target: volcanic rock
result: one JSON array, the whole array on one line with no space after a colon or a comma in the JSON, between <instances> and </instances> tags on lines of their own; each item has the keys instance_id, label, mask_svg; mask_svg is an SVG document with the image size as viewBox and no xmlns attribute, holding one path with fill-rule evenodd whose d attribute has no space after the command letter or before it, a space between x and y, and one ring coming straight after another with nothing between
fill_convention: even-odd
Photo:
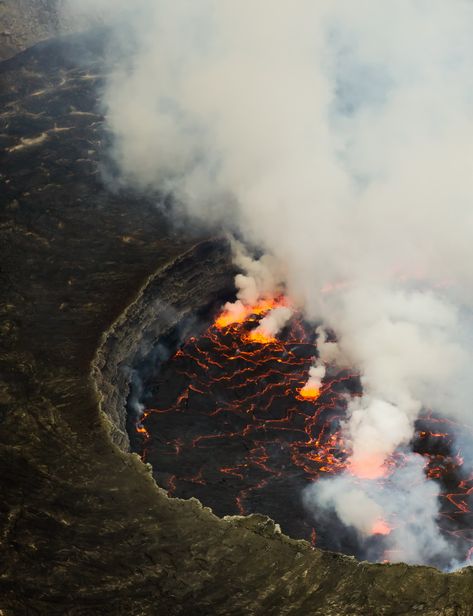
<instances>
[{"instance_id":1,"label":"volcanic rock","mask_svg":"<svg viewBox=\"0 0 473 616\"><path fill-rule=\"evenodd\" d=\"M0 60L5 59L41 40L49 38L59 31L57 8L58 0L0 0Z\"/></svg>"}]
</instances>

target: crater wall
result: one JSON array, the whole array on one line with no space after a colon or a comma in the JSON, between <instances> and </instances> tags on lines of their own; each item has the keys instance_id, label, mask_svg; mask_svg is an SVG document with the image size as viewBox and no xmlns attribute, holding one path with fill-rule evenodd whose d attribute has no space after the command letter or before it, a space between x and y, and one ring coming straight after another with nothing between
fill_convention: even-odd
<instances>
[{"instance_id":1,"label":"crater wall","mask_svg":"<svg viewBox=\"0 0 473 616\"><path fill-rule=\"evenodd\" d=\"M233 270L228 243L222 240L212 239L200 243L150 277L133 302L105 334L93 365L93 374L101 402L101 409L110 422L110 434L112 441L125 451L129 450L129 442L126 430L126 401L129 391L130 370L135 363L147 355L160 337L166 334L182 320L224 293L229 293L233 285Z\"/></svg>"}]
</instances>

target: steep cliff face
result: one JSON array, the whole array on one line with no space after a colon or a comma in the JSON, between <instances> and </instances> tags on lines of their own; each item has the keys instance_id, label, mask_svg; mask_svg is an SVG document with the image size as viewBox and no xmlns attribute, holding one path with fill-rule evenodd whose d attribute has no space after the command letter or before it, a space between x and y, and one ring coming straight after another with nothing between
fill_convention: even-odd
<instances>
[{"instance_id":1,"label":"steep cliff face","mask_svg":"<svg viewBox=\"0 0 473 616\"><path fill-rule=\"evenodd\" d=\"M0 0L0 60L7 58L24 49L40 41L57 34L59 27L57 13L57 0Z\"/></svg>"},{"instance_id":2,"label":"steep cliff face","mask_svg":"<svg viewBox=\"0 0 473 616\"><path fill-rule=\"evenodd\" d=\"M93 363L93 374L101 400L101 410L110 422L110 438L124 451L129 451L129 441L126 429L126 399L129 391L130 369L149 353L158 340L183 320L225 293L230 293L233 286L232 266L229 246L222 240L209 239L201 242L169 263L150 277L138 296L106 334Z\"/></svg>"},{"instance_id":3,"label":"steep cliff face","mask_svg":"<svg viewBox=\"0 0 473 616\"><path fill-rule=\"evenodd\" d=\"M86 65L74 65L79 39L44 44L0 64L0 141L3 151L0 163L0 245L1 249L0 350L0 610L3 615L200 615L381 615L468 616L473 614L473 569L447 575L430 568L361 563L344 556L312 549L308 543L284 537L270 520L262 516L219 519L195 500L170 499L155 483L144 463L127 451L123 431L123 402L127 390L126 363L167 324L162 305L179 317L226 284L228 257L224 246L208 238L175 230L153 204L128 193L107 191L100 180L99 163L104 155L103 119L96 103L96 89L101 80L100 46L90 40L82 41L90 54Z\"/></svg>"}]
</instances>

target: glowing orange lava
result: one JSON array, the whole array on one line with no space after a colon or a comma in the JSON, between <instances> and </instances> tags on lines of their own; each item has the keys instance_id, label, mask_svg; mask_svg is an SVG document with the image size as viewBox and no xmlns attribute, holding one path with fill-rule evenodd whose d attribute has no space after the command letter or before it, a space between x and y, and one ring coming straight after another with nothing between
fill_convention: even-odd
<instances>
[{"instance_id":1,"label":"glowing orange lava","mask_svg":"<svg viewBox=\"0 0 473 616\"><path fill-rule=\"evenodd\" d=\"M309 384L306 384L305 386L300 389L298 393L302 398L310 400L316 400L320 395L320 389L317 387L313 386Z\"/></svg>"},{"instance_id":2,"label":"glowing orange lava","mask_svg":"<svg viewBox=\"0 0 473 616\"><path fill-rule=\"evenodd\" d=\"M139 424L137 424L136 427L136 431L140 434L147 438L148 436L149 438L149 434L146 428L143 426Z\"/></svg>"},{"instance_id":3,"label":"glowing orange lava","mask_svg":"<svg viewBox=\"0 0 473 616\"><path fill-rule=\"evenodd\" d=\"M249 341L254 342L261 344L269 344L275 342L276 338L272 336L269 336L259 329L255 329L248 334L247 338Z\"/></svg>"},{"instance_id":4,"label":"glowing orange lava","mask_svg":"<svg viewBox=\"0 0 473 616\"><path fill-rule=\"evenodd\" d=\"M219 315L214 322L215 327L222 329L234 324L239 324L243 323L252 315L262 315L268 312L277 306L282 305L286 301L282 298L277 299L271 298L259 300L256 304L250 305L245 305L240 302L228 305Z\"/></svg>"},{"instance_id":5,"label":"glowing orange lava","mask_svg":"<svg viewBox=\"0 0 473 616\"><path fill-rule=\"evenodd\" d=\"M222 329L230 325L244 322L248 316L247 308L243 305L237 306L231 309L224 310L217 318L215 321L215 325L218 329Z\"/></svg>"},{"instance_id":6,"label":"glowing orange lava","mask_svg":"<svg viewBox=\"0 0 473 616\"><path fill-rule=\"evenodd\" d=\"M377 454L365 454L367 455L357 456L349 460L348 465L348 469L352 474L361 479L377 479L385 476L388 471L387 467L385 465L385 461L384 456Z\"/></svg>"},{"instance_id":7,"label":"glowing orange lava","mask_svg":"<svg viewBox=\"0 0 473 616\"><path fill-rule=\"evenodd\" d=\"M388 525L386 521L382 519L380 519L376 521L371 530L371 534L374 535L381 535L385 536L390 534L392 530L392 528Z\"/></svg>"},{"instance_id":8,"label":"glowing orange lava","mask_svg":"<svg viewBox=\"0 0 473 616\"><path fill-rule=\"evenodd\" d=\"M284 302L283 298L276 299L272 298L264 299L260 300L254 305L250 307L250 314L261 315L271 310L277 306L282 305Z\"/></svg>"}]
</instances>

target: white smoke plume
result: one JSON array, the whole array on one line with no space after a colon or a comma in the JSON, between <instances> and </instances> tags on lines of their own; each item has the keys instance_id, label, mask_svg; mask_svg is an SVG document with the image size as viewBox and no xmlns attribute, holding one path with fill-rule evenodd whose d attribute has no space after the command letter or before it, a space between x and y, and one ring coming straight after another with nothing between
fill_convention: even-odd
<instances>
[{"instance_id":1,"label":"white smoke plume","mask_svg":"<svg viewBox=\"0 0 473 616\"><path fill-rule=\"evenodd\" d=\"M327 331L320 325L316 330L317 338L317 347L319 355L319 363L326 364L344 365L346 360L344 359L339 346L337 342L328 340Z\"/></svg>"},{"instance_id":2,"label":"white smoke plume","mask_svg":"<svg viewBox=\"0 0 473 616\"><path fill-rule=\"evenodd\" d=\"M235 281L238 299L249 305L256 303L260 299L274 297L282 293L285 274L282 267L278 261L270 255L266 254L257 259L252 257L241 242L231 238L233 261L238 268L244 273L236 276Z\"/></svg>"},{"instance_id":3,"label":"white smoke plume","mask_svg":"<svg viewBox=\"0 0 473 616\"><path fill-rule=\"evenodd\" d=\"M326 375L326 365L331 364L340 366L344 365L345 360L337 342L328 340L328 335L323 326L318 326L316 330L318 355L314 362L313 366L309 370L309 377L303 389L309 392L319 392L322 386L322 382Z\"/></svg>"},{"instance_id":4,"label":"white smoke plume","mask_svg":"<svg viewBox=\"0 0 473 616\"><path fill-rule=\"evenodd\" d=\"M316 397L322 385L322 381L326 374L326 368L321 362L317 361L309 370L309 376L307 381L302 390L309 393L313 392L314 397Z\"/></svg>"},{"instance_id":5,"label":"white smoke plume","mask_svg":"<svg viewBox=\"0 0 473 616\"><path fill-rule=\"evenodd\" d=\"M384 555L392 562L402 561L414 564L442 561L447 567L454 557L454 553L443 537L438 533L437 520L439 513L438 503L439 487L434 481L425 481L423 469L424 462L420 456L412 454L405 461L404 465L396 470L381 486L377 483L369 480L361 480L347 473L332 479L319 481L305 490L304 499L306 506L312 509L317 507L335 512L340 520L347 526L351 526L359 533L360 541L367 543L373 535L383 536Z\"/></svg>"},{"instance_id":6,"label":"white smoke plume","mask_svg":"<svg viewBox=\"0 0 473 616\"><path fill-rule=\"evenodd\" d=\"M256 333L260 333L267 338L272 338L281 331L291 318L294 312L287 306L279 306L270 311L260 322L255 331Z\"/></svg>"},{"instance_id":7,"label":"white smoke plume","mask_svg":"<svg viewBox=\"0 0 473 616\"><path fill-rule=\"evenodd\" d=\"M352 526L365 538L372 535L373 530L378 522L383 519L384 513L382 507L358 486L351 475L341 475L332 480L322 480L306 489L304 496L305 501L309 508L316 506L335 511L340 520L347 526Z\"/></svg>"},{"instance_id":8,"label":"white smoke plume","mask_svg":"<svg viewBox=\"0 0 473 616\"><path fill-rule=\"evenodd\" d=\"M122 18L119 36L132 40L131 54L111 72L104 97L108 125L114 137L113 157L122 171L123 180L140 189L171 192L195 219L239 226L241 235L283 264L289 296L315 321L322 320L337 333L338 344L320 342L321 361L348 361L361 372L364 396L351 405L345 430L356 466L374 458L376 463L410 440L416 415L426 406L462 421L471 421L472 379L473 231L473 36L473 4L467 0L400 0L393 4L373 0L320 2L255 0L249 4L233 0L143 0L123 10L123 2L96 0L92 12L126 10L130 19ZM237 279L239 302L249 303L263 291L254 272ZM428 546L412 541L412 561L428 560ZM84 13L83 0L66 0L64 14ZM436 494L425 480L425 497L435 511Z\"/></svg>"},{"instance_id":9,"label":"white smoke plume","mask_svg":"<svg viewBox=\"0 0 473 616\"><path fill-rule=\"evenodd\" d=\"M260 300L273 299L282 293L283 285L283 275L277 261L269 255L264 255L257 259L251 257L243 245L230 236L233 258L234 263L245 273L240 273L235 276L235 283L237 299L235 302L227 302L224 306L225 324L229 324L240 320L251 313L252 308L256 306ZM278 313L267 321L269 327L277 333L285 324L283 312ZM281 327L276 325L281 320Z\"/></svg>"}]
</instances>

